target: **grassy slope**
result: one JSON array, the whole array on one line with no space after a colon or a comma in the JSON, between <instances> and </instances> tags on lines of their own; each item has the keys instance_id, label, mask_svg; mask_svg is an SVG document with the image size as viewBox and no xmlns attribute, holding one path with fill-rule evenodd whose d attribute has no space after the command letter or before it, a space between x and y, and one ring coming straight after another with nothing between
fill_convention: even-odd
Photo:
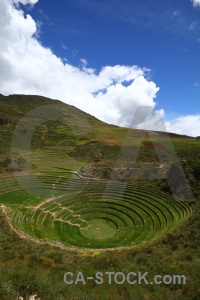
<instances>
[{"instance_id":1,"label":"grassy slope","mask_svg":"<svg viewBox=\"0 0 200 300\"><path fill-rule=\"evenodd\" d=\"M86 253L68 252L46 246L36 245L26 240L22 240L8 228L7 222L1 213L0 238L1 242L0 263L0 274L2 282L2 287L0 291L1 299L15 299L17 293L27 296L36 291L41 295L41 299L168 299L199 299L200 295L198 275L199 271L199 212L200 186L199 182L200 174L200 142L184 136L171 135L173 143L197 201L193 205L193 216L178 229L164 238L158 243L138 249L116 251L115 253L106 252ZM55 166L62 167L65 160L65 167L73 168L78 170L82 167L88 168L95 164L105 166L114 164L118 156L121 146L127 133L127 129L106 124L89 115L83 113L89 122L90 126L82 126L79 116L82 112L71 106L67 106L71 118L68 124L60 122L47 122L35 131L32 141L32 149L31 156L34 169L36 174L56 174ZM130 271L149 271L151 276L158 274L185 274L187 278L187 286L155 285L150 286L140 285L131 286L126 284L120 286L103 284L99 286L92 282L87 282L86 286L66 286L63 282L63 276L66 271L76 272L81 271L87 276L91 276L98 271L122 271L126 274ZM24 114L41 105L55 103L59 103L43 97L33 96L22 96L15 95L8 97L0 96L0 117L9 119L0 128L0 177L5 188L7 179L14 180L10 170L9 149L13 131L17 123ZM134 180L134 183L144 185L169 192L166 180ZM139 154L138 161L143 162L157 162L155 150L142 147ZM134 129L128 132L132 138L127 141L138 145L143 140L144 131ZM153 133L156 141L161 142L166 139L162 133ZM108 140L116 141L120 144L114 146L108 146L101 142ZM102 174L101 166L96 176L107 176L106 172ZM77 125L74 131L68 126L75 123ZM17 168L24 168L23 164L18 161ZM145 140L150 140L146 135Z\"/></svg>"}]
</instances>

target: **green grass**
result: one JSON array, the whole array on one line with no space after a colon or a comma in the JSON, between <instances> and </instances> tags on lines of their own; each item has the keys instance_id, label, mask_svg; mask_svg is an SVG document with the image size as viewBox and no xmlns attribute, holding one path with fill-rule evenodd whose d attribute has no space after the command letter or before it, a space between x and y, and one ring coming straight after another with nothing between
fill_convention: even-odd
<instances>
[{"instance_id":1,"label":"green grass","mask_svg":"<svg viewBox=\"0 0 200 300\"><path fill-rule=\"evenodd\" d=\"M149 188L130 185L126 187L114 181L107 185L107 181L98 182L94 180L87 181L86 179L75 179L68 176L70 171L65 169L65 176L59 177L64 174L57 172L48 176L40 175L41 184L34 186L34 181L24 175L21 179L25 182L28 189L33 195L40 190L40 198L32 196L27 192L23 190L8 192L0 197L2 204L6 205L9 209L7 214L9 217L10 221L17 230L23 231L30 236L39 240L56 240L66 246L82 248L102 249L109 248L135 245L139 245L144 242L151 242L169 232L179 226L190 216L191 212L187 204L174 199L168 195ZM9 191L9 184L7 188Z\"/></svg>"}]
</instances>

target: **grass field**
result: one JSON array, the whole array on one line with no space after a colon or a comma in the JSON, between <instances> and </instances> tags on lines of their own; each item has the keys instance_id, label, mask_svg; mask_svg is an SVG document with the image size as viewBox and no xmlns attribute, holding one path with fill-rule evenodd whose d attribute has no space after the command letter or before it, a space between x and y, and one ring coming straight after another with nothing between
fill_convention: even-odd
<instances>
[{"instance_id":1,"label":"grass field","mask_svg":"<svg viewBox=\"0 0 200 300\"><path fill-rule=\"evenodd\" d=\"M200 300L199 271L200 229L200 140L185 136L132 129L122 128L104 123L66 104L63 115L59 109L52 112L60 116L59 120L47 120L44 113L37 119L34 115L30 115L16 132L18 122L25 114L40 106L61 103L43 97L14 95L7 97L0 95L0 116L4 122L0 129L0 300L16 300L21 295L26 300L36 292L42 300L106 300L152 300L156 299L161 300ZM76 273L83 272L85 276L92 276L97 272L149 272L151 280L155 274L185 274L187 281L187 285L149 285L107 284L99 285L89 280L85 285L66 285L62 279L66 271ZM171 186L175 187L178 180L178 172L173 163L179 161L195 198L195 202L188 202L187 195L180 183L177 188L181 198L172 195ZM34 129L31 141L31 150L27 151L26 142L33 122L41 122ZM12 140L14 131L18 139L13 148ZM169 182L168 173L172 174Z\"/></svg>"},{"instance_id":2,"label":"grass field","mask_svg":"<svg viewBox=\"0 0 200 300\"><path fill-rule=\"evenodd\" d=\"M74 171L78 166L74 166L73 170L69 168L70 160L68 164L68 169L62 168L54 168L50 167L50 173L32 177L20 174L14 179L5 177L0 184L0 203L4 205L4 210L9 221L15 230L40 241L59 242L65 246L96 249L102 249L138 245L145 242L151 242L167 233L171 231L188 219L191 214L191 210L187 203L174 198L166 194L150 188L121 183L117 181L110 181L87 178L79 178ZM47 162L51 160L58 165L60 157L63 158L63 153L59 153L47 152L45 157L43 152L39 160L39 154L32 157L32 162L36 164L40 161L41 157Z\"/></svg>"}]
</instances>

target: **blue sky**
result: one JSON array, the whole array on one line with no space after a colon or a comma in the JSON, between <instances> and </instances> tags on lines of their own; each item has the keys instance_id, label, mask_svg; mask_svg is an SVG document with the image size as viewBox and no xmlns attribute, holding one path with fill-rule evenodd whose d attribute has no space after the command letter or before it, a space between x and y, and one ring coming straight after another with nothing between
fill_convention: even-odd
<instances>
[{"instance_id":1,"label":"blue sky","mask_svg":"<svg viewBox=\"0 0 200 300\"><path fill-rule=\"evenodd\" d=\"M155 109L160 112L166 123L166 127L171 131L194 135L200 135L200 108L199 104L200 96L200 65L199 61L200 41L200 0L193 0L164 0L160 1L110 0L59 0L55 1L43 0L8 0L9 5L14 7L17 12L21 11L21 16L25 25L19 28L20 35L22 31L27 43L33 46L33 38L37 41L43 49L50 51L49 64L50 67L54 56L62 61L66 68L76 68L83 76L83 73L100 75L102 68L119 66L124 67L138 66L138 70L142 69L145 80L144 85L138 84L143 88L142 92L147 93L147 98L151 94L146 103L155 104ZM129 118L124 119L118 110L122 109L124 115L128 108L123 111L121 103L114 119L109 119L109 115L98 114L95 110L89 99L81 105L81 98L77 103L73 100L73 89L66 99L57 93L48 94L44 88L32 88L38 85L34 78L32 87L30 80L26 87L31 86L30 90L20 88L20 82L13 91L8 88L2 89L4 94L15 92L33 92L55 97L86 110L109 123L116 123L126 127ZM127 87L140 75L140 71L136 77L131 77L130 82L124 77L104 86L98 87L95 91L87 90L90 94L94 93L98 94L101 89L105 90L103 95L98 95L99 106L97 110L106 108L102 104L100 96L104 97L110 95L111 99L113 86L117 83ZM28 60L31 50L21 44L25 42L21 39L20 44L24 51L28 51L26 64L23 56L23 65L27 65ZM108 107L117 105L120 101L120 94L115 94L115 99ZM147 87L147 81L156 84ZM183 123L187 120L190 130L185 123L184 128ZM15 66L16 74L20 69ZM137 98L133 102L141 103ZM37 26L34 31L33 22ZM8 9L7 3L3 9ZM106 75L107 80L112 75ZM110 101L106 97L103 101ZM152 89L148 95L148 89ZM29 21L26 16L30 15Z\"/></svg>"},{"instance_id":2,"label":"blue sky","mask_svg":"<svg viewBox=\"0 0 200 300\"><path fill-rule=\"evenodd\" d=\"M79 58L84 57L92 68L98 69L106 65L137 65L151 69L151 78L160 88L157 98L158 105L165 108L168 113L191 114L200 113L200 60L199 56L200 50L200 9L194 8L189 0L169 1L153 1L145 0L140 2L131 0L115 1L78 0L70 1L62 0L54 1L40 0L31 14L42 23L40 38L43 44L51 48L56 55L67 58L71 63L76 65L80 64Z\"/></svg>"}]
</instances>

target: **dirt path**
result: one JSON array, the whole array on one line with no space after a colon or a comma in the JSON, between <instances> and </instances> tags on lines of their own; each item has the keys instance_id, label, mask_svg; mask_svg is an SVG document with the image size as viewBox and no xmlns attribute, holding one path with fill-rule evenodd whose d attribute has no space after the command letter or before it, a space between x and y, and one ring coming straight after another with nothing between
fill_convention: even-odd
<instances>
[{"instance_id":1,"label":"dirt path","mask_svg":"<svg viewBox=\"0 0 200 300\"><path fill-rule=\"evenodd\" d=\"M105 181L105 179L97 178L95 177L85 176L79 173L79 171L72 171L72 173L76 175L81 179L95 180L98 181Z\"/></svg>"},{"instance_id":2,"label":"dirt path","mask_svg":"<svg viewBox=\"0 0 200 300\"><path fill-rule=\"evenodd\" d=\"M52 197L45 200L45 201L40 203L34 207L34 210L38 210L39 208L45 204L55 200L57 198Z\"/></svg>"}]
</instances>

